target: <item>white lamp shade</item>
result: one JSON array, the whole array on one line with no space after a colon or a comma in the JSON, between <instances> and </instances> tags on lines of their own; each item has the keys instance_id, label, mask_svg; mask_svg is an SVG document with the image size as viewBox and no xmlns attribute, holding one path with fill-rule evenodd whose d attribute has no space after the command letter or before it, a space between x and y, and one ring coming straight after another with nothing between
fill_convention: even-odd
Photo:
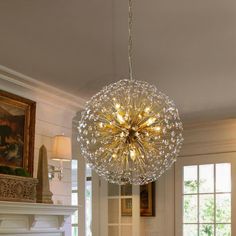
<instances>
[{"instance_id":1,"label":"white lamp shade","mask_svg":"<svg viewBox=\"0 0 236 236\"><path fill-rule=\"evenodd\" d=\"M54 160L67 161L71 160L71 138L63 135L56 135L53 139L52 159Z\"/></svg>"}]
</instances>

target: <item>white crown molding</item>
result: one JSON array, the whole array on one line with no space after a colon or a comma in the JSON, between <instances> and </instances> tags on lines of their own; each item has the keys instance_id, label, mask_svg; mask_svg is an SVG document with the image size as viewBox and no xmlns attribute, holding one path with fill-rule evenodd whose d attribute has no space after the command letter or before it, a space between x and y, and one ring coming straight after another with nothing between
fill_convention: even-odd
<instances>
[{"instance_id":1,"label":"white crown molding","mask_svg":"<svg viewBox=\"0 0 236 236\"><path fill-rule=\"evenodd\" d=\"M227 119L215 120L210 121L200 122L193 122L185 123L184 125L184 129L187 130L197 130L204 129L202 130L209 129L215 129L217 127L221 127L223 128L231 126L236 126L236 119L231 118Z\"/></svg>"},{"instance_id":2,"label":"white crown molding","mask_svg":"<svg viewBox=\"0 0 236 236\"><path fill-rule=\"evenodd\" d=\"M236 119L227 119L225 120L221 120L209 122L199 123L194 123L185 125L184 130L184 144L180 156L186 156L199 155L219 153L236 152Z\"/></svg>"},{"instance_id":3,"label":"white crown molding","mask_svg":"<svg viewBox=\"0 0 236 236\"><path fill-rule=\"evenodd\" d=\"M75 111L79 110L84 107L86 101L82 98L71 94L42 82L20 73L13 70L4 66L0 65L0 81L1 89L7 89L11 92L16 91L21 95L25 93L25 90L29 91L32 95L32 97L36 97L40 100L44 100L48 102L52 102L53 104L57 103L58 105L62 105Z\"/></svg>"}]
</instances>

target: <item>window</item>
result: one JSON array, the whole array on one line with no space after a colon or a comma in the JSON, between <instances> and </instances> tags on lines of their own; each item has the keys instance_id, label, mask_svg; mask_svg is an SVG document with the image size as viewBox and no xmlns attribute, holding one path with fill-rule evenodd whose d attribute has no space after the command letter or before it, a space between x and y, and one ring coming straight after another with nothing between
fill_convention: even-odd
<instances>
[{"instance_id":1,"label":"window","mask_svg":"<svg viewBox=\"0 0 236 236\"><path fill-rule=\"evenodd\" d=\"M71 164L72 166L72 200L72 205L78 205L78 170L78 161L76 160L72 160ZM71 220L72 226L72 236L78 236L78 209L72 216Z\"/></svg>"},{"instance_id":2,"label":"window","mask_svg":"<svg viewBox=\"0 0 236 236\"><path fill-rule=\"evenodd\" d=\"M91 168L88 167L88 165L86 165L86 197L85 195L86 201L86 208L85 206L86 212L86 236L92 236L92 203L92 173Z\"/></svg>"},{"instance_id":3,"label":"window","mask_svg":"<svg viewBox=\"0 0 236 236\"><path fill-rule=\"evenodd\" d=\"M183 190L182 194L183 210L183 236L231 236L231 163L218 163L216 164L193 165L183 166Z\"/></svg>"},{"instance_id":4,"label":"window","mask_svg":"<svg viewBox=\"0 0 236 236\"><path fill-rule=\"evenodd\" d=\"M79 192L78 191L85 191L85 205L86 213L85 211L86 219L86 236L92 236L91 223L92 225L92 173L91 169L87 166L86 167L86 184L85 189L81 189L81 188L78 190L78 161L76 160L72 160L72 205L78 205L78 196ZM78 209L72 216L72 236L80 236L79 231L79 229L78 224L79 226L78 217Z\"/></svg>"}]
</instances>

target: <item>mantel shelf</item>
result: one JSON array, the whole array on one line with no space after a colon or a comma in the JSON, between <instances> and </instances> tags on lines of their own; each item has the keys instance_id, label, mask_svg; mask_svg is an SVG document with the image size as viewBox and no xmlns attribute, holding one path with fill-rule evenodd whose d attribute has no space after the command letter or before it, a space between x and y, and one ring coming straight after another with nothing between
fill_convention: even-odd
<instances>
[{"instance_id":1,"label":"mantel shelf","mask_svg":"<svg viewBox=\"0 0 236 236\"><path fill-rule=\"evenodd\" d=\"M16 214L33 215L31 214L38 215L58 215L63 216L61 215L70 216L75 211L79 208L77 206L65 205L44 204L38 203L34 203L14 202L6 202L0 201L0 214Z\"/></svg>"},{"instance_id":2,"label":"mantel shelf","mask_svg":"<svg viewBox=\"0 0 236 236\"><path fill-rule=\"evenodd\" d=\"M65 205L42 204L38 203L11 202L10 202L0 201L0 234L12 233L12 235L25 235L25 233L36 236L40 235L53 235L59 236L64 235L63 226L66 221L78 208L77 206Z\"/></svg>"}]
</instances>

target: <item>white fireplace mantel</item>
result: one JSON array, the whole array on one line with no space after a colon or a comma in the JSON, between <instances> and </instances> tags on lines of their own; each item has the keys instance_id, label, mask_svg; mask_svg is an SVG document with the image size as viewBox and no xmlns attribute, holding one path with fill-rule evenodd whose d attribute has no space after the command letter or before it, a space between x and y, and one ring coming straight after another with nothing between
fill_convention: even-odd
<instances>
[{"instance_id":1,"label":"white fireplace mantel","mask_svg":"<svg viewBox=\"0 0 236 236\"><path fill-rule=\"evenodd\" d=\"M29 203L15 202L6 202L0 201L0 235L5 236L27 235L28 236L66 236L63 227L66 220L78 209L77 206L52 205L50 204Z\"/></svg>"}]
</instances>

